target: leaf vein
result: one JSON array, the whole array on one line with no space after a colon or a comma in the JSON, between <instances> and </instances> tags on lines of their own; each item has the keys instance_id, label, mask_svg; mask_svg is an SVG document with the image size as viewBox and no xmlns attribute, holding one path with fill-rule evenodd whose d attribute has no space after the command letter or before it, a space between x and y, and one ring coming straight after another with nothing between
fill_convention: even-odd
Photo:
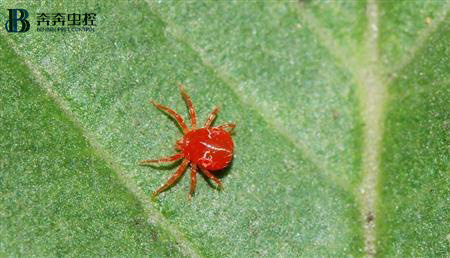
<instances>
[{"instance_id":1,"label":"leaf vein","mask_svg":"<svg viewBox=\"0 0 450 258\"><path fill-rule=\"evenodd\" d=\"M30 70L41 88L49 95L61 110L74 124L82 133L93 149L97 156L104 160L116 174L121 182L136 198L141 204L150 221L161 226L165 230L174 237L178 244L181 253L187 254L192 257L202 257L199 253L177 228L170 224L168 220L151 204L150 200L142 190L138 187L130 176L125 173L123 168L112 158L110 153L102 147L97 141L95 136L90 132L86 130L75 114L71 111L69 106L63 98L50 88L51 82L44 78L44 77L36 66L30 61L25 60L22 58L23 61ZM20 56L11 39L10 40L5 34L3 37L15 53Z\"/></svg>"},{"instance_id":2,"label":"leaf vein","mask_svg":"<svg viewBox=\"0 0 450 258\"><path fill-rule=\"evenodd\" d=\"M205 56L204 52L199 48L195 47L195 44L185 37L179 30L177 26L163 19L159 13L153 8L151 3L147 1L150 8L153 13L170 28L168 31L177 40L184 43L187 46L198 56L203 64L217 75L231 90L239 100L243 106L245 106L259 114L264 121L277 133L294 146L299 152L303 154L303 157L311 162L318 170L332 185L336 186L345 191L352 192L352 188L348 182L343 180L331 171L330 166L324 163L324 161L315 156L303 142L296 140L284 126L281 126L282 122L277 119L277 118L270 115L264 109L257 105L255 100L251 96L242 97L246 95L239 89L238 84L227 72L214 66Z\"/></svg>"}]
</instances>

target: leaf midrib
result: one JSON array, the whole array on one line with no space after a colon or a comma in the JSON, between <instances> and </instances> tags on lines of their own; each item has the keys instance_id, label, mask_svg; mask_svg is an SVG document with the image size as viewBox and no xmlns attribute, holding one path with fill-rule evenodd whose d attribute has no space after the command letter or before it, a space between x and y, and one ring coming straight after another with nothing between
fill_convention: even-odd
<instances>
[{"instance_id":1,"label":"leaf midrib","mask_svg":"<svg viewBox=\"0 0 450 258\"><path fill-rule=\"evenodd\" d=\"M355 195L360 201L360 210L363 223L365 252L367 256L371 257L376 255L376 219L377 191L377 183L380 172L380 162L381 140L383 136L383 128L385 104L388 97L388 85L392 82L393 74L400 72L414 59L416 53L423 48L427 38L432 34L445 19L450 6L450 2L447 2L442 11L436 18L432 25L423 30L416 40L416 44L413 44L410 54L405 56L392 69L392 74L390 74L380 66L379 58L378 41L379 26L378 21L379 12L377 4L375 0L369 0L367 4L368 26L365 37L366 63L353 59L353 55L344 49L333 39L329 30L321 26L315 17L305 12L301 8L301 2L298 6L300 15L306 22L312 32L319 38L322 45L338 60L340 65L351 73L355 84L359 89L360 105L365 102L371 102L363 106L361 115L365 123L363 148L364 153L363 158L363 178L359 191L354 191ZM374 100L371 94L379 95ZM367 67L366 71L359 69L361 67ZM376 130L372 130L374 126Z\"/></svg>"}]
</instances>

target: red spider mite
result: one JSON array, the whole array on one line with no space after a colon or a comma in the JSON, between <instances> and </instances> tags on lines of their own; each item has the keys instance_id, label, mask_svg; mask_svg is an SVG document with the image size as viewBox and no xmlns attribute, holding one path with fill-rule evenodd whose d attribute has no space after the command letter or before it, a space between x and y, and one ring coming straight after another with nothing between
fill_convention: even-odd
<instances>
[{"instance_id":1,"label":"red spider mite","mask_svg":"<svg viewBox=\"0 0 450 258\"><path fill-rule=\"evenodd\" d=\"M171 178L162 186L152 194L153 199L172 185L182 176L189 164L191 164L191 181L189 195L189 199L191 199L196 187L197 170L201 170L205 176L212 180L223 190L222 182L210 172L220 170L228 166L233 157L234 144L231 135L236 125L233 123L228 123L215 127L210 126L220 110L216 107L213 109L203 127L197 129L197 122L196 113L190 97L186 92L183 85L180 85L180 92L189 110L191 121L191 129L188 128L180 115L173 110L151 100L150 103L176 120L183 133L183 137L176 142L175 149L179 152L174 155L154 160L142 160L139 165L150 165L154 163L173 162L182 159L183 161Z\"/></svg>"}]
</instances>

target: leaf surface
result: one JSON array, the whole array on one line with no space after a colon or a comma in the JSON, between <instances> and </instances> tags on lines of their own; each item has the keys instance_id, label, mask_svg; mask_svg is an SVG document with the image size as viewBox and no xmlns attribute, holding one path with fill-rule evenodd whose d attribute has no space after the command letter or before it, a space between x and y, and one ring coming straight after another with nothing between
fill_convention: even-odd
<instances>
[{"instance_id":1,"label":"leaf surface","mask_svg":"<svg viewBox=\"0 0 450 258\"><path fill-rule=\"evenodd\" d=\"M23 7L31 13L32 30L21 34L0 32L2 90L0 113L2 118L1 177L2 198L0 204L1 228L0 251L4 253L53 255L90 253L102 255L203 256L361 256L365 254L398 255L444 255L449 251L447 229L440 223L448 219L445 197L448 193L448 88L448 4L444 2L420 5L414 2L393 3L368 1L323 3L314 1L255 3L134 1L73 3L55 1L51 3L29 3ZM188 113L178 91L179 82L185 83L202 124L215 105L222 109L215 124L236 121L235 156L232 166L218 174L226 189L219 193L200 176L194 201L188 203L189 173L174 187L163 193L155 203L150 202L151 193L169 178L177 164L158 168L137 166L139 160L168 156L174 152L174 143L182 136L175 123L148 103L150 98L173 108L188 120ZM97 32L36 32L35 14L42 12L88 12L97 12ZM2 9L16 8L15 3L5 1ZM417 204L415 194L425 193ZM7 20L5 11L0 20Z\"/></svg>"}]
</instances>

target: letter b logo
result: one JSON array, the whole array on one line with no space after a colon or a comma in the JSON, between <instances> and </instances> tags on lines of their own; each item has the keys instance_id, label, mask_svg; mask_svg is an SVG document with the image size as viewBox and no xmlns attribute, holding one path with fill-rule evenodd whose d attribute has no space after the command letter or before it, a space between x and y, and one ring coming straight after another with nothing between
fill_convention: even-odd
<instances>
[{"instance_id":1,"label":"letter b logo","mask_svg":"<svg viewBox=\"0 0 450 258\"><path fill-rule=\"evenodd\" d=\"M29 14L28 13L25 9L8 9L9 11L9 19L5 24L5 29L9 32L13 32L17 33L18 32L20 33L28 31L30 29L30 25L29 21L25 20L27 19ZM19 20L20 24L21 22L21 29L18 31L17 25ZM18 12L20 13L20 17L18 19Z\"/></svg>"}]
</instances>

